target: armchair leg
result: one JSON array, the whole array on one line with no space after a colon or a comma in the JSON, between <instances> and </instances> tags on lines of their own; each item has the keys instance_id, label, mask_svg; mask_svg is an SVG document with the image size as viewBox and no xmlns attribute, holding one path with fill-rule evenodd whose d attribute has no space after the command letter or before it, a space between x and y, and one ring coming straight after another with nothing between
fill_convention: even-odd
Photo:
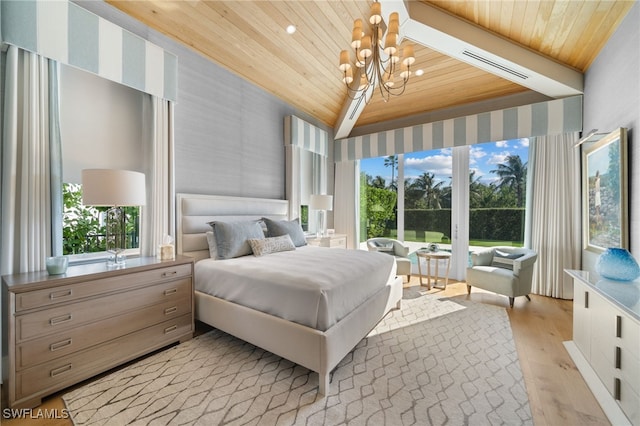
<instances>
[{"instance_id":1,"label":"armchair leg","mask_svg":"<svg viewBox=\"0 0 640 426\"><path fill-rule=\"evenodd\" d=\"M528 301L531 301L531 299L529 295L528 294L524 296L526 297Z\"/></svg>"},{"instance_id":2,"label":"armchair leg","mask_svg":"<svg viewBox=\"0 0 640 426\"><path fill-rule=\"evenodd\" d=\"M471 285L467 285L467 291L469 296L471 292L471 287L472 287Z\"/></svg>"},{"instance_id":3,"label":"armchair leg","mask_svg":"<svg viewBox=\"0 0 640 426\"><path fill-rule=\"evenodd\" d=\"M509 303L511 308L513 308L514 302L514 297L509 297Z\"/></svg>"}]
</instances>

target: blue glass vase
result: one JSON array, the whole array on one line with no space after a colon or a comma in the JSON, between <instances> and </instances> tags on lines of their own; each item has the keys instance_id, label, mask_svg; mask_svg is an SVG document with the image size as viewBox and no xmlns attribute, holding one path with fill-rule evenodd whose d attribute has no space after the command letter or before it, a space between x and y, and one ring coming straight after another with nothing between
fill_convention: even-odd
<instances>
[{"instance_id":1,"label":"blue glass vase","mask_svg":"<svg viewBox=\"0 0 640 426\"><path fill-rule=\"evenodd\" d=\"M600 255L596 264L596 270L602 277L613 280L622 281L632 281L640 276L640 268L635 259L628 250L621 248L608 248Z\"/></svg>"}]
</instances>

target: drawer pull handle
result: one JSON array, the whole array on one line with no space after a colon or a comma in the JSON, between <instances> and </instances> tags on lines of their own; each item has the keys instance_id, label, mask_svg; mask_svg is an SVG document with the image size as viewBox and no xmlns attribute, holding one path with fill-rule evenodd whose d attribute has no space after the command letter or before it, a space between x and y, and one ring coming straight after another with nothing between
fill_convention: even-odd
<instances>
[{"instance_id":1,"label":"drawer pull handle","mask_svg":"<svg viewBox=\"0 0 640 426\"><path fill-rule=\"evenodd\" d=\"M55 377L72 369L72 364L67 364L67 365L54 369L50 371L50 375L51 377Z\"/></svg>"},{"instance_id":2,"label":"drawer pull handle","mask_svg":"<svg viewBox=\"0 0 640 426\"><path fill-rule=\"evenodd\" d=\"M620 401L621 399L621 382L619 378L615 378L614 381L614 399Z\"/></svg>"},{"instance_id":3,"label":"drawer pull handle","mask_svg":"<svg viewBox=\"0 0 640 426\"><path fill-rule=\"evenodd\" d=\"M585 291L584 298L584 306L587 310L589 307L589 292Z\"/></svg>"},{"instance_id":4,"label":"drawer pull handle","mask_svg":"<svg viewBox=\"0 0 640 426\"><path fill-rule=\"evenodd\" d=\"M616 317L616 337L621 338L622 328L622 317L618 315Z\"/></svg>"},{"instance_id":5,"label":"drawer pull handle","mask_svg":"<svg viewBox=\"0 0 640 426\"><path fill-rule=\"evenodd\" d=\"M617 369L621 369L621 349L620 347L616 347L615 350L615 368Z\"/></svg>"},{"instance_id":6,"label":"drawer pull handle","mask_svg":"<svg viewBox=\"0 0 640 426\"><path fill-rule=\"evenodd\" d=\"M177 271L173 270L175 271L171 271L162 273L162 277L167 277L172 276L177 274Z\"/></svg>"},{"instance_id":7,"label":"drawer pull handle","mask_svg":"<svg viewBox=\"0 0 640 426\"><path fill-rule=\"evenodd\" d=\"M50 325L55 325L70 321L71 319L72 321L72 315L70 314L66 314L68 315L65 315L53 318L50 319Z\"/></svg>"},{"instance_id":8,"label":"drawer pull handle","mask_svg":"<svg viewBox=\"0 0 640 426\"><path fill-rule=\"evenodd\" d=\"M166 334L174 331L177 330L178 326L176 325L172 325L172 326L165 328L164 333Z\"/></svg>"},{"instance_id":9,"label":"drawer pull handle","mask_svg":"<svg viewBox=\"0 0 640 426\"><path fill-rule=\"evenodd\" d=\"M50 351L54 351L70 346L72 343L72 339L68 339L66 340L51 344L50 347Z\"/></svg>"},{"instance_id":10,"label":"drawer pull handle","mask_svg":"<svg viewBox=\"0 0 640 426\"><path fill-rule=\"evenodd\" d=\"M177 289L176 288L172 288L172 289L165 290L164 293L165 296L171 295L177 293Z\"/></svg>"},{"instance_id":11,"label":"drawer pull handle","mask_svg":"<svg viewBox=\"0 0 640 426\"><path fill-rule=\"evenodd\" d=\"M54 292L50 293L50 299L53 300L64 297L68 297L72 295L72 290L70 289L66 289L68 290L57 291L59 292Z\"/></svg>"},{"instance_id":12,"label":"drawer pull handle","mask_svg":"<svg viewBox=\"0 0 640 426\"><path fill-rule=\"evenodd\" d=\"M177 306L172 306L174 307L166 308L164 311L165 315L169 315L176 312L178 310Z\"/></svg>"}]
</instances>

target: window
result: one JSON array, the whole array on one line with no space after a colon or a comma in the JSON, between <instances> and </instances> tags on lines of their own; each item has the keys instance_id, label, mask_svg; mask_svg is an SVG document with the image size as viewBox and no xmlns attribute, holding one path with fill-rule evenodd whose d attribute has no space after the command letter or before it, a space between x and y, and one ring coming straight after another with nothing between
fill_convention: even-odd
<instances>
[{"instance_id":1,"label":"window","mask_svg":"<svg viewBox=\"0 0 640 426\"><path fill-rule=\"evenodd\" d=\"M469 194L470 215L469 220L469 246L490 246L503 245L522 246L524 241L526 187L529 139L518 139L491 143L479 144L470 147Z\"/></svg>"},{"instance_id":2,"label":"window","mask_svg":"<svg viewBox=\"0 0 640 426\"><path fill-rule=\"evenodd\" d=\"M370 238L383 237L398 238L397 218L398 196L397 191L398 155L360 160L360 239L362 243Z\"/></svg>"},{"instance_id":3,"label":"window","mask_svg":"<svg viewBox=\"0 0 640 426\"><path fill-rule=\"evenodd\" d=\"M451 183L453 167L451 150L447 149L434 150L407 154L404 155L404 241L423 243L451 244L451 202L452 188Z\"/></svg>"},{"instance_id":4,"label":"window","mask_svg":"<svg viewBox=\"0 0 640 426\"><path fill-rule=\"evenodd\" d=\"M81 170L89 168L121 169L144 172L147 163L143 154L145 133L143 123L145 123L144 102L150 95L72 67L60 64L60 131L63 165L63 254L82 255L71 259L74 261L105 257L105 227L104 214L109 208L82 206ZM128 253L139 253L140 207L126 207L127 228L126 232Z\"/></svg>"},{"instance_id":5,"label":"window","mask_svg":"<svg viewBox=\"0 0 640 426\"><path fill-rule=\"evenodd\" d=\"M452 278L463 279L468 260L468 252L478 246L512 245L522 247L524 240L526 187L529 139L519 139L506 141L433 150L360 160L361 179L360 190L360 237L361 243L370 238L383 236L400 239L409 247L411 253L431 243L439 244L440 249L451 250L454 254L452 261ZM396 182L404 182L399 187Z\"/></svg>"}]
</instances>

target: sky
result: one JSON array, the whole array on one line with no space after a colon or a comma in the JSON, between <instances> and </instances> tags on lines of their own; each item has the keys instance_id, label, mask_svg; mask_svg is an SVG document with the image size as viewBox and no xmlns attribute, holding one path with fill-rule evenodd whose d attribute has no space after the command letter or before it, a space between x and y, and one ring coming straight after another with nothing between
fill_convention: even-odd
<instances>
[{"instance_id":1,"label":"sky","mask_svg":"<svg viewBox=\"0 0 640 426\"><path fill-rule=\"evenodd\" d=\"M475 177L480 178L481 182L488 184L498 179L496 174L489 171L497 169L497 164L503 163L507 155L519 155L523 163L528 162L529 139L524 138L497 142L470 145L470 169L475 171ZM408 153L404 155L405 172L405 179L409 178L413 179L425 172L434 173L437 180L449 185L452 172L452 152L450 148L414 153ZM365 172L373 177L382 176L389 183L391 179L391 168L384 166L384 157L379 158L361 160L361 171Z\"/></svg>"}]
</instances>

